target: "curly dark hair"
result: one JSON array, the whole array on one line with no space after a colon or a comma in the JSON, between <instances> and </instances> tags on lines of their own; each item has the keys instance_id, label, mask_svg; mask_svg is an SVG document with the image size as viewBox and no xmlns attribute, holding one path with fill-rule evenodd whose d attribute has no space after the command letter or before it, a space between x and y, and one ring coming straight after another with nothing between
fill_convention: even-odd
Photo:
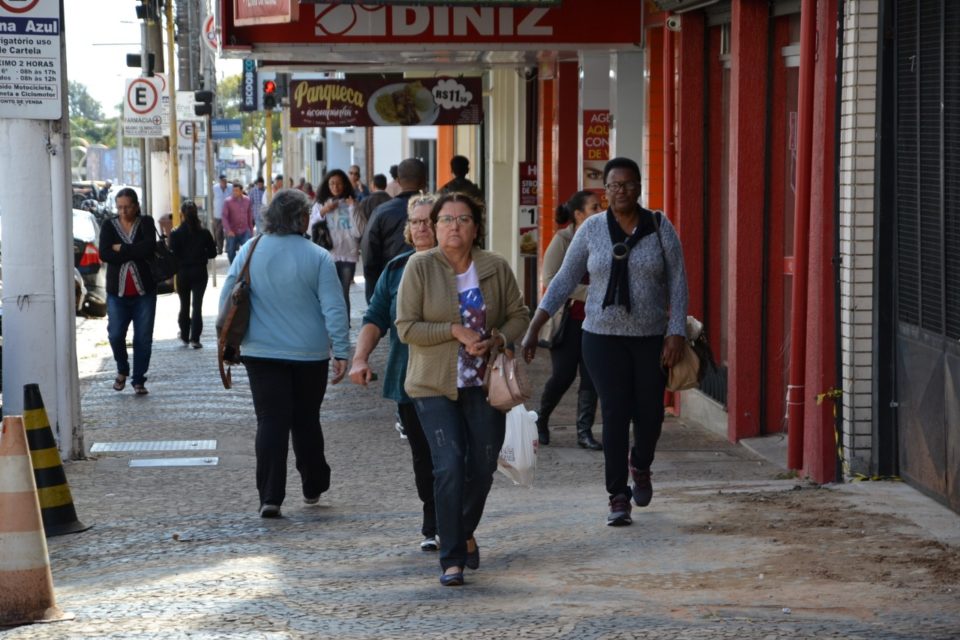
<instances>
[{"instance_id":1,"label":"curly dark hair","mask_svg":"<svg viewBox=\"0 0 960 640\"><path fill-rule=\"evenodd\" d=\"M316 193L316 202L322 204L334 196L329 187L329 179L335 176L339 176L343 180L344 188L341 198L355 198L355 193L353 187L346 173L340 169L334 169L327 172L323 177L319 188Z\"/></svg>"}]
</instances>

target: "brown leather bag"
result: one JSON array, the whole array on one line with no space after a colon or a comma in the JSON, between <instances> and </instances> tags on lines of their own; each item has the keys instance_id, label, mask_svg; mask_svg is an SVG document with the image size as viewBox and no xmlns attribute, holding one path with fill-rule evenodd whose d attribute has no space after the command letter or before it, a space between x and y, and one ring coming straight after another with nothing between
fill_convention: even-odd
<instances>
[{"instance_id":1,"label":"brown leather bag","mask_svg":"<svg viewBox=\"0 0 960 640\"><path fill-rule=\"evenodd\" d=\"M501 411L506 412L528 400L532 395L532 385L527 375L524 362L520 358L516 358L512 351L500 350L491 350L487 363L483 386L487 393L487 400L492 407ZM493 336L499 335L499 331L493 330Z\"/></svg>"},{"instance_id":2,"label":"brown leather bag","mask_svg":"<svg viewBox=\"0 0 960 640\"><path fill-rule=\"evenodd\" d=\"M240 364L240 345L248 330L250 315L250 283L249 268L252 255L262 235L258 235L253 241L247 255L240 275L223 307L220 309L216 323L216 328L218 339L218 365L224 387L229 390L232 386L232 380L230 365Z\"/></svg>"}]
</instances>

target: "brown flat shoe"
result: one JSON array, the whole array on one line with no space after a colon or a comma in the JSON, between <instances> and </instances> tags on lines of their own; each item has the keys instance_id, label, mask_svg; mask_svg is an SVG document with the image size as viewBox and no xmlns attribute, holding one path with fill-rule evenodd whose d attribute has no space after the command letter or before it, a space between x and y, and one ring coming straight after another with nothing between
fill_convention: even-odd
<instances>
[{"instance_id":1,"label":"brown flat shoe","mask_svg":"<svg viewBox=\"0 0 960 640\"><path fill-rule=\"evenodd\" d=\"M146 395L149 393L145 386L141 384L133 384L133 388L137 396L138 395Z\"/></svg>"},{"instance_id":2,"label":"brown flat shoe","mask_svg":"<svg viewBox=\"0 0 960 640\"><path fill-rule=\"evenodd\" d=\"M116 391L121 391L125 388L126 376L122 375L117 375L113 384L113 389Z\"/></svg>"}]
</instances>

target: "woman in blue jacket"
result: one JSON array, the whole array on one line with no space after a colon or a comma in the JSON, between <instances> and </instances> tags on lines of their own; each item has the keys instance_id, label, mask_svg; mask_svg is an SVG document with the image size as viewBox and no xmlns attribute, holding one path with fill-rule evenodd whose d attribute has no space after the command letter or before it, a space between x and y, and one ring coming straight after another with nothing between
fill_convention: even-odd
<instances>
[{"instance_id":1,"label":"woman in blue jacket","mask_svg":"<svg viewBox=\"0 0 960 640\"><path fill-rule=\"evenodd\" d=\"M257 463L256 475L261 517L278 517L285 496L288 442L291 436L305 504L315 504L330 485L330 468L326 462L319 413L331 368L333 385L344 377L350 349L346 308L334 262L329 253L304 237L311 205L303 192L290 189L278 191L263 215L263 234L241 247L223 285L220 303L222 309L250 254L250 319L247 333L241 344L242 361L247 371L257 418L256 451Z\"/></svg>"}]
</instances>

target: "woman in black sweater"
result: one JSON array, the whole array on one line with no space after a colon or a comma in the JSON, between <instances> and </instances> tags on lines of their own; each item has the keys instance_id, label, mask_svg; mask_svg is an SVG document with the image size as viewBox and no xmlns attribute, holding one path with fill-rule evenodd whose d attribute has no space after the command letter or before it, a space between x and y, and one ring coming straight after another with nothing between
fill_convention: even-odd
<instances>
[{"instance_id":1,"label":"woman in black sweater","mask_svg":"<svg viewBox=\"0 0 960 640\"><path fill-rule=\"evenodd\" d=\"M157 288L147 262L154 254L157 233L153 218L141 214L137 193L133 189L123 188L116 195L117 217L111 219L101 227L99 251L102 260L107 263L106 285L108 301L108 336L118 371L113 387L117 392L124 389L130 368L126 346L126 337L130 322L134 324L132 385L137 395L146 395L147 391L144 385L152 351L152 341L157 295Z\"/></svg>"},{"instance_id":2,"label":"woman in black sweater","mask_svg":"<svg viewBox=\"0 0 960 640\"><path fill-rule=\"evenodd\" d=\"M185 347L189 345L196 349L202 348L200 337L202 330L202 302L208 279L207 268L207 261L216 256L216 245L210 232L201 225L195 203L187 199L181 206L182 223L171 233L170 248L173 254L178 258L177 287L180 303L178 322L180 330L179 336Z\"/></svg>"}]
</instances>

